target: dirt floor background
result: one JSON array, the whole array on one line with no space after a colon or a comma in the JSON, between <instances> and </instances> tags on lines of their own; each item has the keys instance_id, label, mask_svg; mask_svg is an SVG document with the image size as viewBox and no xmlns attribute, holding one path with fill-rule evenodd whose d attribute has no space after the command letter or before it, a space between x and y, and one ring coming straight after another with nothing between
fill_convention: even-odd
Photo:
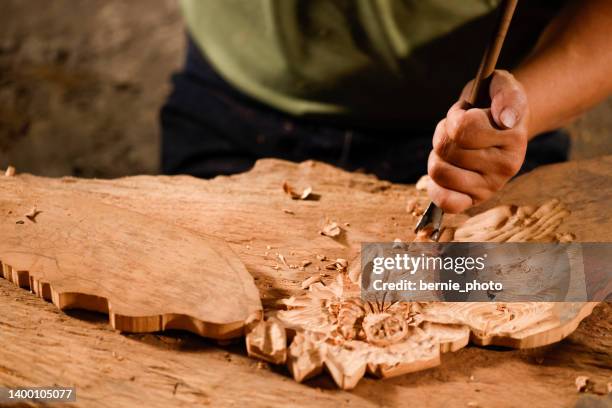
<instances>
[{"instance_id":1,"label":"dirt floor background","mask_svg":"<svg viewBox=\"0 0 612 408\"><path fill-rule=\"evenodd\" d=\"M158 171L159 144L158 111L169 89L169 77L180 66L183 55L184 29L176 0L3 0L0 4L0 169L12 163L19 171L51 176L113 177ZM569 127L574 138L572 158L583 158L612 153L612 139L609 132L612 127L612 98Z\"/></svg>"}]
</instances>

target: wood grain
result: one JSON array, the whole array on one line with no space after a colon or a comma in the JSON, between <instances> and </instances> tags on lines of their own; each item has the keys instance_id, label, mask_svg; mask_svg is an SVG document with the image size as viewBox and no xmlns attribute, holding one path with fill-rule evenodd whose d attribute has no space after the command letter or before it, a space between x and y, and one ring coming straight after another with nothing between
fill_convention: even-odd
<instances>
[{"instance_id":1,"label":"wood grain","mask_svg":"<svg viewBox=\"0 0 612 408\"><path fill-rule=\"evenodd\" d=\"M414 187L389 184L364 175L349 174L319 163L308 162L297 165L271 160L258 163L254 170L246 174L206 181L185 177L137 177L107 181L71 179L52 180L23 175L16 176L31 186L70 194L81 193L98 203L112 206L200 234L204 232L223 238L240 258L253 276L267 308L273 308L279 298L306 293L301 288L302 281L318 273L324 273L323 282L330 283L336 272L324 269L331 259L352 259L357 253L361 241L393 241L396 237L406 242L414 238L412 231L417 215L406 212L406 200L415 199L420 206L420 199ZM556 365L545 369L502 358L483 350L465 349L443 359L451 362L449 366L380 383L364 379L348 399L354 405L370 406L380 402L367 400L367 394L394 390L388 400L397 402L410 398L426 400L434 389L440 392L435 401L453 401L458 392L469 392L471 386L467 380L455 381L450 388L440 385L436 377L440 375L457 379L476 360L483 362L477 373L502 380L497 369L486 370L492 359L515 367L514 375L522 378L504 378L504 388L481 386L489 391L462 400L462 406L471 398L483 401L500 400L504 395L510 402L514 398L509 390L523 390L527 395L547 397L539 406L555 406L575 399L572 378L570 392L563 391L562 380L546 383L536 372L546 372L568 378L581 369ZM605 217L611 191L600 186L610 186L612 158L582 162L578 167L572 163L538 171L514 181L493 204L518 204L539 205L551 198L559 198L571 213L559 227L559 231L572 231L579 240L610 241L610 220ZM10 366L0 376L5 383L53 381L64 378L86 388L89 396L107 395L120 377L105 374L99 379L81 379L75 374L61 374L52 368L54 363L41 357L34 359L43 370L34 374L29 367L20 366L16 357L37 342L29 338L21 345L14 340L34 332L31 325L21 330L13 323L23 318L19 313L34 313L40 304L19 311L3 310L8 322L0 332L1 340L11 345L0 352ZM208 390L209 398L191 395L189 401L207 401L212 396L221 405L232 405L224 395L182 371L186 367L202 376L202 372L189 362L193 354L176 356L174 352L153 353L156 359L168 359L163 365L179 383L181 379ZM277 374L270 373L263 384L246 375L244 381L279 399L262 399L262 405L280 405L283 398L277 390L299 390ZM320 198L315 201L292 201L281 189L285 179L300 190L309 185ZM610 350L595 328L579 335L585 349ZM216 375L204 376L210 380L239 376L245 371L228 362L225 370L215 363ZM605 376L600 367L607 365L593 362L610 354L601 354L585 358L584 367L599 377ZM49 346L43 342L39 347L57 360L70 355L70 350L63 346ZM322 236L318 232L330 221L337 222L343 232L336 238ZM326 405L342 404L344 394L322 393ZM63 333L65 324L73 320L62 318L62 322L45 325L49 333ZM98 328L72 336L68 334L72 348L84 336L95 336ZM144 383L132 385L128 389L143 389L154 386L156 380L148 375ZM7 287L7 306L23 296ZM465 217L447 217L448 225L464 223ZM81 350L95 349L95 345L86 339ZM147 348L135 347L136 356L152 351ZM569 354L555 353L546 358L570 358ZM132 361L129 366L134 370L147 369ZM313 262L302 269L297 267L304 259ZM244 394L228 384L237 397L244 398ZM105 362L111 371L115 360L110 358ZM128 394L114 400L133 401ZM202 364L212 357L201 356L197 361ZM573 350L571 343L563 343L562 349ZM330 384L322 377L313 384ZM329 261L318 260L316 254L325 255ZM591 334L598 339L596 345L588 339ZM317 394L308 393L308 397L317 402ZM104 341L110 341L115 335L109 332ZM171 400L171 388L168 398L154 394L165 401ZM414 384L425 386L416 393ZM509 353L515 360L521 354ZM113 341L118 350L124 347ZM283 255L284 263L277 254Z\"/></svg>"},{"instance_id":2,"label":"wood grain","mask_svg":"<svg viewBox=\"0 0 612 408\"><path fill-rule=\"evenodd\" d=\"M7 177L0 179L0 225L3 235L0 245L0 259L2 263L2 276L52 302L60 309L80 308L109 314L111 325L116 329L129 332L149 332L167 329L185 329L206 337L225 339L242 335L245 323L261 315L259 295L251 277L242 263L224 242L136 212L104 203L84 193L44 187L44 183L32 183L33 178ZM23 216L36 207L36 218Z\"/></svg>"}]
</instances>

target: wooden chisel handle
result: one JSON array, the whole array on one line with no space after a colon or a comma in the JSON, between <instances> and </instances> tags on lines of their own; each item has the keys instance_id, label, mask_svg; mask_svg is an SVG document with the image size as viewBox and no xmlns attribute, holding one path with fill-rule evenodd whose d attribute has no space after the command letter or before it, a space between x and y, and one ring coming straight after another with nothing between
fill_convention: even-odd
<instances>
[{"instance_id":1,"label":"wooden chisel handle","mask_svg":"<svg viewBox=\"0 0 612 408\"><path fill-rule=\"evenodd\" d=\"M486 48L474 81L471 92L467 101L472 107L484 108L489 106L490 102L488 86L495 68L511 21L518 2L518 0L503 0L501 5L497 23L497 28L494 33Z\"/></svg>"}]
</instances>

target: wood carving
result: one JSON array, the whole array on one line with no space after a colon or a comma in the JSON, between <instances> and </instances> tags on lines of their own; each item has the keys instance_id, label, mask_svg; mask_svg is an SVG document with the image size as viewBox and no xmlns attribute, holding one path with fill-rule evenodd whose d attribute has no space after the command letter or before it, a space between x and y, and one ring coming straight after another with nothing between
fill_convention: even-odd
<instances>
[{"instance_id":1,"label":"wood carving","mask_svg":"<svg viewBox=\"0 0 612 408\"><path fill-rule=\"evenodd\" d=\"M285 363L287 355L286 336L284 327L275 319L269 319L265 321L261 320L247 333L246 338L247 351L249 355L276 364L280 364Z\"/></svg>"},{"instance_id":2,"label":"wood carving","mask_svg":"<svg viewBox=\"0 0 612 408\"><path fill-rule=\"evenodd\" d=\"M511 303L467 302L463 303L433 302L366 303L359 297L359 267L354 266L349 273L338 275L335 281L327 285L313 282L307 286L308 292L302 296L292 297L281 302L287 308L273 314L295 337L289 348L288 368L297 382L319 374L325 367L340 388L349 389L355 387L365 372L378 377L387 378L440 365L440 353L457 350L467 345L470 340L477 345L495 345L522 348L538 347L560 340L574 330L579 321L591 312L596 303L515 302ZM569 213L556 198L538 207L499 206L469 219L454 231L447 231L442 235L457 241L477 242L550 241L560 236L555 231ZM428 241L428 231L423 231L415 237L415 241ZM352 264L358 265L358 257Z\"/></svg>"},{"instance_id":3,"label":"wood carving","mask_svg":"<svg viewBox=\"0 0 612 408\"><path fill-rule=\"evenodd\" d=\"M187 177L133 177L115 180L51 179L22 175L0 178L0 218L2 230L20 238L19 246L32 257L42 249L57 247L60 239L68 240L59 256L71 254L76 272L67 282L72 283L86 267L121 283L113 292L124 293L129 285L142 286L149 278L131 276L142 264L164 272L153 288L145 288L147 296L136 294L137 302L146 297L148 307L164 309L162 291L189 306L180 311L192 316L205 302L200 295L193 299L186 294L202 289L194 279L207 272L219 278L218 266L210 264L210 257L201 256L202 248L210 245L226 255L229 246L252 276L267 315L287 326L286 365L298 382L327 370L341 387L351 387L365 373L386 377L436 364L440 353L456 351L469 342L529 348L557 341L571 333L592 308L592 304L568 304L542 310L543 319L530 330L525 330L522 316L514 330L506 319L523 314L530 306L520 309L471 310L461 303L455 311L448 305L382 305L383 312L356 301L358 287L345 277L359 268L355 258L362 242L414 241L412 230L427 200L426 193L409 186L391 184L367 175L348 173L320 163L306 162L298 165L276 160L263 160L248 173L205 181ZM596 187L605 184L612 168L612 157L602 160L539 170L513 181L491 205L505 230L489 229L486 239L502 236L517 238L516 225L537 225L525 239L595 241L612 241L612 223L608 216L610 191ZM39 277L37 283L22 271L48 265L43 260L23 266L7 259L6 276L51 300L51 286ZM282 361L284 342L278 341L278 330L264 327L263 337L248 337L262 356L273 355L272 361ZM468 216L445 217L447 240L477 235L477 217L466 223ZM215 287L226 294L215 299L216 305L251 296L252 282L241 289L248 295L229 297L224 287L237 272L223 269L223 282L215 280ZM318 199L295 200L282 189L284 181L294 186L312 186ZM126 274L115 267L135 245L148 260L130 263ZM225 311L240 315L241 327L250 322L247 307L233 304ZM331 339L350 338L343 343L332 341L318 325L333 327L335 318L342 324ZM182 319L171 323L158 317L153 329L188 327ZM98 303L93 295L87 303L82 299L72 306L104 310L105 300ZM322 228L334 222L341 232L332 237L319 234ZM100 232L82 233L102 220L111 227ZM560 197L564 206L550 205L550 210L537 212L545 202ZM95 252L108 243L125 249L116 253ZM419 344L411 357L400 345L413 340ZM62 214L47 201L73 207L74 212ZM339 310L321 312L321 303L342 304ZM418 312L405 326L394 317ZM269 376L268 381L280 390L290 386ZM92 260L104 255L104 270ZM5 241L0 241L0 259L4 260ZM43 241L36 233L20 234L31 230L47 234ZM38 212L33 221L26 216L35 207ZM473 211L476 216L491 208L484 206ZM384 345L388 333L396 343ZM468 352L481 356L487 352L472 349ZM96 245L82 245L99 236ZM487 327L483 313L493 317ZM426 345L434 344L434 352L428 354ZM537 204L533 212L520 208ZM165 288L178 288L176 293L168 294ZM349 322L362 313L363 319L356 318L351 330ZM99 284L93 294L108 288ZM294 298L286 305L278 300ZM48 236L52 222L55 235ZM355 360L345 360L348 356L359 355ZM16 331L4 325L3 332ZM299 324L303 317L311 324ZM165 259L155 264L151 259ZM387 353L392 345L395 354Z\"/></svg>"},{"instance_id":4,"label":"wood carving","mask_svg":"<svg viewBox=\"0 0 612 408\"><path fill-rule=\"evenodd\" d=\"M246 268L229 247L223 242L182 227L93 199L87 195L50 188L40 188L23 177L6 177L0 180L0 228L2 235L0 242L0 256L3 277L54 303L60 309L81 308L108 313L113 327L126 332L148 332L174 328L188 330L206 337L225 339L243 335L245 323L261 315L261 305L258 292Z\"/></svg>"}]
</instances>

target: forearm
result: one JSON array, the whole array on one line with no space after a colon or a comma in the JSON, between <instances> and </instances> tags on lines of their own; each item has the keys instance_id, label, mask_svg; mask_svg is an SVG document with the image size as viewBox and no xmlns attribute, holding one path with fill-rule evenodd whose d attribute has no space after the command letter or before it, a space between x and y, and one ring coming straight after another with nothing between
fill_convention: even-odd
<instances>
[{"instance_id":1,"label":"forearm","mask_svg":"<svg viewBox=\"0 0 612 408\"><path fill-rule=\"evenodd\" d=\"M583 0L571 2L551 23L542 35L532 54L514 72L515 77L524 85L529 103L528 137L532 138L540 133L558 128L568 123L585 111L608 96L612 91L612 0Z\"/></svg>"}]
</instances>

